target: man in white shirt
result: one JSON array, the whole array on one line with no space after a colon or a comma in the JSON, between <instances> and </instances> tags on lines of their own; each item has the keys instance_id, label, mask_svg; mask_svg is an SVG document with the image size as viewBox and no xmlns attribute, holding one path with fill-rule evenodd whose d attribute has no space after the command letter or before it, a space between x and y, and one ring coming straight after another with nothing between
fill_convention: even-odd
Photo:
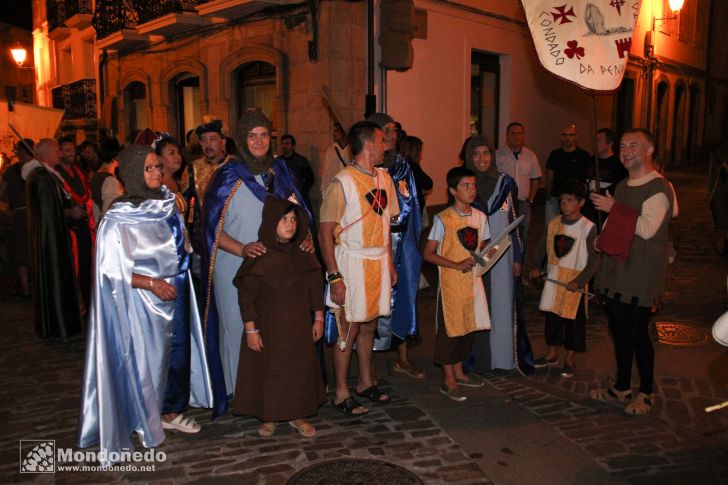
<instances>
[{"instance_id":1,"label":"man in white shirt","mask_svg":"<svg viewBox=\"0 0 728 485\"><path fill-rule=\"evenodd\" d=\"M317 214L322 200L322 194L328 184L338 172L350 164L352 158L348 142L347 136L339 122L335 122L333 128L332 135L334 142L326 152L319 168L317 172L313 187L310 193L311 204Z\"/></svg>"},{"instance_id":2,"label":"man in white shirt","mask_svg":"<svg viewBox=\"0 0 728 485\"><path fill-rule=\"evenodd\" d=\"M498 172L506 173L515 179L518 189L518 214L525 216L520 227L525 246L531 215L531 206L537 194L542 173L537 157L534 152L525 147L525 130L521 122L512 122L507 126L506 135L506 146L496 150L496 163Z\"/></svg>"}]
</instances>

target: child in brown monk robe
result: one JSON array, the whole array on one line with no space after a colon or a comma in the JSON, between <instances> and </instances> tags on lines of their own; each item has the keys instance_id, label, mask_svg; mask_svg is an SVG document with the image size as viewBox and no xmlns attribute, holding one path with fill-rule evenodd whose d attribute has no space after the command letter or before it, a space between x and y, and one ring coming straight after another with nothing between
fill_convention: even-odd
<instances>
[{"instance_id":1,"label":"child in brown monk robe","mask_svg":"<svg viewBox=\"0 0 728 485\"><path fill-rule=\"evenodd\" d=\"M234 280L238 292L245 333L241 345L233 410L234 414L254 416L264 422L257 432L262 436L272 436L277 422L286 421L306 438L316 434L314 426L303 418L316 414L326 397L313 343L323 335L323 281L319 263L314 255L303 251L299 248L307 234L308 223L306 213L301 207L286 200L268 197L264 205L258 240L267 248L264 255L244 260Z\"/></svg>"}]
</instances>

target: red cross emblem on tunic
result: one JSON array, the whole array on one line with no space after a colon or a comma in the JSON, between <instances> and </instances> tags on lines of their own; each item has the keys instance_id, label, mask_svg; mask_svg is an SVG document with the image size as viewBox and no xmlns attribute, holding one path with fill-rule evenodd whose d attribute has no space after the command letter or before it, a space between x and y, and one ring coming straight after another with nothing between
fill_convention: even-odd
<instances>
[{"instance_id":1,"label":"red cross emblem on tunic","mask_svg":"<svg viewBox=\"0 0 728 485\"><path fill-rule=\"evenodd\" d=\"M373 189L365 195L365 198L375 212L380 216L386 208L388 203L387 194L385 190L377 189Z\"/></svg>"},{"instance_id":2,"label":"red cross emblem on tunic","mask_svg":"<svg viewBox=\"0 0 728 485\"><path fill-rule=\"evenodd\" d=\"M457 230L458 238L463 247L469 251L475 251L478 245L478 232L476 228L470 227L465 227Z\"/></svg>"}]
</instances>

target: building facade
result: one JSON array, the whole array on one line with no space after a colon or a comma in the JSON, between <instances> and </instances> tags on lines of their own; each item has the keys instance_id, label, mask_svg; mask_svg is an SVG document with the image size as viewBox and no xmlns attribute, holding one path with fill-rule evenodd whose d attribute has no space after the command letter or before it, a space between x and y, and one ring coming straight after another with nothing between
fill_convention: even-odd
<instances>
[{"instance_id":1,"label":"building facade","mask_svg":"<svg viewBox=\"0 0 728 485\"><path fill-rule=\"evenodd\" d=\"M82 139L103 129L127 143L145 126L181 138L207 115L221 118L231 129L243 111L258 108L271 117L278 136L288 131L298 138L298 151L316 163L330 144L334 110L347 126L374 109L388 111L409 132L425 142L423 167L437 182L428 204L445 202L444 174L454 165L463 140L472 133L483 133L503 145L505 126L516 119L526 126L527 143L544 163L548 152L558 146L560 127L573 121L579 128L581 146L591 152L596 112L596 127L611 127L619 131L632 127L647 127L656 133L661 161L667 167L699 159L704 146L722 135L714 127L725 119L721 74L711 78L717 104L708 103L709 66L721 66L721 60L709 62L709 46L725 36L709 29L713 0L688 0L675 17L664 0L643 0L631 45L625 79L618 93L594 97L548 74L539 65L520 3L513 0L400 0L301 2L294 0L34 0L34 33L37 74L37 99L41 105L66 108L63 131ZM411 65L397 70L379 69L383 54L377 39L391 21L388 12L412 9L404 33L411 36ZM322 90L327 86L337 109L332 110Z\"/></svg>"},{"instance_id":2,"label":"building facade","mask_svg":"<svg viewBox=\"0 0 728 485\"><path fill-rule=\"evenodd\" d=\"M221 118L232 131L240 114L249 109L260 109L272 119L277 137L289 131L299 139L298 151L316 162L330 143L333 118L322 88L327 85L346 124L361 118L364 112L364 65L366 35L363 4L344 2L317 2L315 13L309 4L280 0L265 1L197 0L123 2L119 0L35 0L34 6L47 13L35 16L36 49L46 49L49 54L39 68L38 97L44 104L67 108L62 130L80 139L95 135L100 128L127 144L144 128L168 132L181 139L205 117ZM65 5L65 10L54 23L52 12Z\"/></svg>"},{"instance_id":3,"label":"building facade","mask_svg":"<svg viewBox=\"0 0 728 485\"><path fill-rule=\"evenodd\" d=\"M558 147L560 128L573 121L579 128L579 145L593 153L594 117L598 128L610 127L619 133L631 127L646 127L656 134L660 159L665 167L699 160L706 142L706 110L713 110L706 104L710 0L687 0L679 14L673 15L666 0L643 0L633 35L624 81L618 92L594 97L549 74L539 64L520 2L501 0L482 2L475 0L416 0L415 5L426 17L426 35L414 41L414 68L403 73L387 73L387 102L389 110L411 132L425 140L425 166L436 181L443 181L448 168L454 164L464 138L475 132L487 135L497 146L504 145L505 127L513 120L525 124L527 146L533 149L543 165L550 150ZM435 189L432 202L444 201L443 183ZM633 2L622 2L625 9ZM725 39L724 33L715 36Z\"/></svg>"}]
</instances>

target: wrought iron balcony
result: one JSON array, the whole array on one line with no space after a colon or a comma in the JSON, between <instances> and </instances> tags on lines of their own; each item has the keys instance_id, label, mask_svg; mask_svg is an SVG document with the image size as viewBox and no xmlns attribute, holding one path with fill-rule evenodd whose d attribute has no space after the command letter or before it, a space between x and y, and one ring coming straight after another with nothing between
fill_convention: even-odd
<instances>
[{"instance_id":1,"label":"wrought iron balcony","mask_svg":"<svg viewBox=\"0 0 728 485\"><path fill-rule=\"evenodd\" d=\"M138 31L142 34L172 36L198 28L203 25L210 23L210 19L198 15L196 8L202 0L136 0L134 5L139 17Z\"/></svg>"},{"instance_id":2,"label":"wrought iron balcony","mask_svg":"<svg viewBox=\"0 0 728 485\"><path fill-rule=\"evenodd\" d=\"M60 85L51 89L52 97L52 104L53 108L66 110L66 100L69 100L70 104L70 98L68 94L68 85Z\"/></svg>"},{"instance_id":3,"label":"wrought iron balcony","mask_svg":"<svg viewBox=\"0 0 728 485\"><path fill-rule=\"evenodd\" d=\"M66 17L65 24L69 27L75 27L81 29L87 27L91 24L93 12L92 0L71 0L65 2L66 6Z\"/></svg>"},{"instance_id":4,"label":"wrought iron balcony","mask_svg":"<svg viewBox=\"0 0 728 485\"><path fill-rule=\"evenodd\" d=\"M119 0L97 0L92 24L96 32L97 41L103 39L115 33L125 29L135 29L139 19L137 13L129 1Z\"/></svg>"},{"instance_id":5,"label":"wrought iron balcony","mask_svg":"<svg viewBox=\"0 0 728 485\"><path fill-rule=\"evenodd\" d=\"M137 11L140 24L148 22L168 14L188 12L196 13L196 6L200 4L201 0L135 0L133 8Z\"/></svg>"},{"instance_id":6,"label":"wrought iron balcony","mask_svg":"<svg viewBox=\"0 0 728 485\"><path fill-rule=\"evenodd\" d=\"M206 16L222 18L233 20L259 11L267 7L274 6L282 6L302 3L303 0L200 0L197 10L201 16Z\"/></svg>"},{"instance_id":7,"label":"wrought iron balcony","mask_svg":"<svg viewBox=\"0 0 728 485\"><path fill-rule=\"evenodd\" d=\"M52 100L54 108L65 110L63 120L93 120L97 118L96 99L96 81L93 79L84 79L71 83L58 86L52 89Z\"/></svg>"},{"instance_id":8,"label":"wrought iron balcony","mask_svg":"<svg viewBox=\"0 0 728 485\"><path fill-rule=\"evenodd\" d=\"M66 18L68 19L77 14L93 14L92 1L90 0L66 0L61 3L65 3L66 14Z\"/></svg>"},{"instance_id":9,"label":"wrought iron balcony","mask_svg":"<svg viewBox=\"0 0 728 485\"><path fill-rule=\"evenodd\" d=\"M52 31L58 27L64 25L65 19L65 3L60 0L46 0L46 12L49 32Z\"/></svg>"},{"instance_id":10,"label":"wrought iron balcony","mask_svg":"<svg viewBox=\"0 0 728 485\"><path fill-rule=\"evenodd\" d=\"M46 0L46 6L47 18L49 26L49 33L55 29L67 25L69 20L73 22L73 17L77 15L90 15L93 13L92 4L92 0Z\"/></svg>"}]
</instances>

